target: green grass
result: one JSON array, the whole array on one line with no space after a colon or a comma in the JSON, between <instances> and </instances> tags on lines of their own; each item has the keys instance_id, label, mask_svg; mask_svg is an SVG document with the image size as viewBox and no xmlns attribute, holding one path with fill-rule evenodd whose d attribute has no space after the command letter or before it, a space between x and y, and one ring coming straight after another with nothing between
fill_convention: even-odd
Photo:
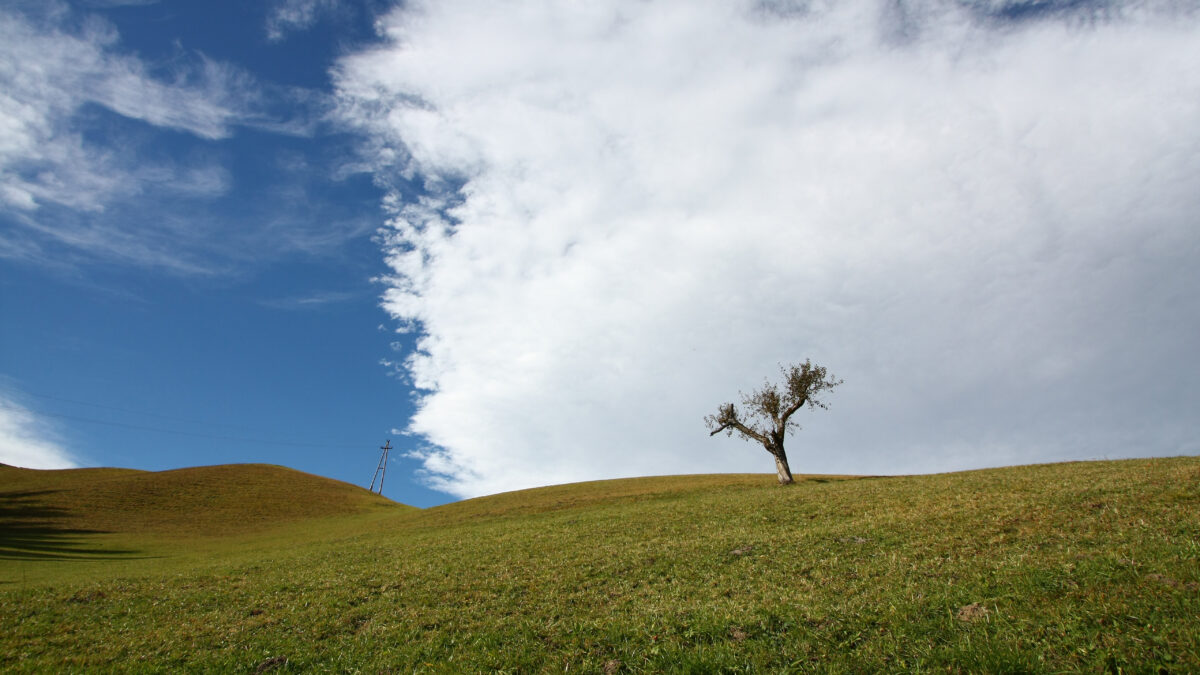
<instances>
[{"instance_id":1,"label":"green grass","mask_svg":"<svg viewBox=\"0 0 1200 675\"><path fill-rule=\"evenodd\" d=\"M605 481L523 491L419 510L376 501L362 489L334 482L327 500L312 500L302 514L248 499L207 512L214 483L190 490L177 507L154 501L189 524L166 528L158 515L127 515L117 499L90 519L76 490L96 490L84 474L44 471L41 486L11 482L13 469L0 470L0 493L47 491L39 508L73 510L71 546L101 553L63 553L59 559L0 555L0 668L13 671L112 670L156 671L567 672L1200 672L1200 457L1031 466L930 476L874 478L806 477L783 489L768 475L686 476ZM287 485L297 474L273 467L278 485L263 475L260 495L303 492ZM155 475L116 472L95 474L96 481ZM51 473L70 477L72 488L55 488ZM244 469L213 466L227 472L222 487Z\"/></svg>"}]
</instances>

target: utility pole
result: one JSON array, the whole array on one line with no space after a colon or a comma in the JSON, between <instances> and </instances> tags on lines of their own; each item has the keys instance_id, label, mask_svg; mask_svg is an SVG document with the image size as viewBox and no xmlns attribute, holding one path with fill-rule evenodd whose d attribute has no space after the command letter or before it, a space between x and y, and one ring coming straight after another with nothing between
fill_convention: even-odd
<instances>
[{"instance_id":1,"label":"utility pole","mask_svg":"<svg viewBox=\"0 0 1200 675\"><path fill-rule=\"evenodd\" d=\"M375 492L381 495L386 472L388 456L391 448L390 443L390 439L388 439L384 446L379 446L382 451L380 460L368 491ZM377 478L379 482L379 487L377 492L375 488L375 482Z\"/></svg>"}]
</instances>

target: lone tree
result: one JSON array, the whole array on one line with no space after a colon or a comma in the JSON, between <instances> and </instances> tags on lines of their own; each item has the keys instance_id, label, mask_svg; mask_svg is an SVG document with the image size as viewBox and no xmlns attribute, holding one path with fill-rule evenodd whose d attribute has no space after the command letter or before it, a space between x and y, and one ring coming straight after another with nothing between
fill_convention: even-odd
<instances>
[{"instance_id":1,"label":"lone tree","mask_svg":"<svg viewBox=\"0 0 1200 675\"><path fill-rule=\"evenodd\" d=\"M778 480L781 485L792 484L793 480L784 447L784 437L799 427L790 417L806 404L811 408L829 408L817 395L844 383L827 375L826 368L812 365L808 359L803 364L780 367L785 379L780 386L767 381L762 388L742 396L742 405L748 410L744 418L733 403L721 404L716 415L706 415L705 420L712 436L724 431L731 436L735 430L742 438L760 442L775 459Z\"/></svg>"}]
</instances>

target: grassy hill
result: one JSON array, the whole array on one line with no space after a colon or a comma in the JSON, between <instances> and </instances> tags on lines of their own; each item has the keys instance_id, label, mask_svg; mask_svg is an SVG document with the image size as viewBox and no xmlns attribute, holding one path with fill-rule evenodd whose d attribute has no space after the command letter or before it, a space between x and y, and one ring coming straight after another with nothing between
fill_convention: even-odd
<instances>
[{"instance_id":1,"label":"grassy hill","mask_svg":"<svg viewBox=\"0 0 1200 675\"><path fill-rule=\"evenodd\" d=\"M0 560L37 560L60 564L22 569L23 579L57 578L76 572L97 574L96 566L63 565L104 559L114 561L177 556L181 549L212 548L215 539L236 540L289 526L305 526L378 511L412 510L356 486L278 466L249 464L189 468L158 472L107 468L60 470L34 470L0 465ZM0 562L0 580L5 567Z\"/></svg>"},{"instance_id":2,"label":"grassy hill","mask_svg":"<svg viewBox=\"0 0 1200 675\"><path fill-rule=\"evenodd\" d=\"M284 523L323 517L348 515L397 505L391 501L350 484L273 465L247 464L198 467L156 472L106 468L59 470L33 470L0 465L0 493L5 499L0 521L21 519L46 526L87 529L102 532L163 535L181 537L244 534Z\"/></svg>"},{"instance_id":3,"label":"grassy hill","mask_svg":"<svg viewBox=\"0 0 1200 675\"><path fill-rule=\"evenodd\" d=\"M36 672L92 668L125 670L535 672L987 671L1200 672L1200 457L1048 465L913 477L800 477L797 485L780 489L769 475L685 476L595 482L510 493L420 510L380 503L361 489L314 477L305 486L328 496L294 508L272 498L304 475L274 467L199 468L188 490L170 472L37 472L37 478L0 469L0 499L33 492L44 510L67 509L78 547L119 549L122 553L0 558L0 669ZM258 498L204 496L242 480L259 485ZM152 504L173 516L129 515L123 504ZM148 479L140 492L99 486ZM82 495L111 495L100 509Z\"/></svg>"}]
</instances>

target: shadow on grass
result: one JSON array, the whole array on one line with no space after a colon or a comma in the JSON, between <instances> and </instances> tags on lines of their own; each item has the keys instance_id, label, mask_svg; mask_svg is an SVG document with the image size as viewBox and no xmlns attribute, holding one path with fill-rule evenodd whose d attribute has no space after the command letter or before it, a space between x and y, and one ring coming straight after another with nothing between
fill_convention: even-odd
<instances>
[{"instance_id":1,"label":"shadow on grass","mask_svg":"<svg viewBox=\"0 0 1200 675\"><path fill-rule=\"evenodd\" d=\"M53 490L0 492L0 559L17 560L51 560L76 561L129 558L139 551L96 547L86 539L91 535L104 534L106 531L68 527L65 522L72 513L67 509L42 503L41 498L59 491Z\"/></svg>"},{"instance_id":2,"label":"shadow on grass","mask_svg":"<svg viewBox=\"0 0 1200 675\"><path fill-rule=\"evenodd\" d=\"M796 481L798 483L811 483L822 484L827 483L872 480L892 478L892 476L884 476L865 475L861 476L829 477L805 477Z\"/></svg>"}]
</instances>

